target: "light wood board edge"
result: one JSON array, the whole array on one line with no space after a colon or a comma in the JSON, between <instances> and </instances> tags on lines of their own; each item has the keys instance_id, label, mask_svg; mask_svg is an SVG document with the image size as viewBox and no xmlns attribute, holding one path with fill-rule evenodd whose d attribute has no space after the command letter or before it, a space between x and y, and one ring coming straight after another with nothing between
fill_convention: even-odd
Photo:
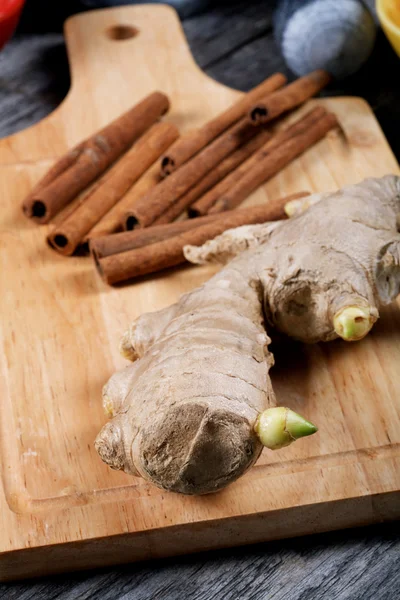
<instances>
[{"instance_id":1,"label":"light wood board edge","mask_svg":"<svg viewBox=\"0 0 400 600\"><path fill-rule=\"evenodd\" d=\"M240 546L286 538L384 522L400 518L399 493L386 493L366 497L292 508L288 510L282 510L214 521L181 525L143 532L132 533L8 552L0 553L0 581L9 581L52 574L103 567L139 561L220 549L232 546Z\"/></svg>"}]
</instances>

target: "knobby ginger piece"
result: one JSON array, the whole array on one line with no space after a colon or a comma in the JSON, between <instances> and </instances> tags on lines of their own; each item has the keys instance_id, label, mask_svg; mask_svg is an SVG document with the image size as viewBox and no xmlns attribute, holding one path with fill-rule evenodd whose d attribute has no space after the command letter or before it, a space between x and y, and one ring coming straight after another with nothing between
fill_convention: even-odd
<instances>
[{"instance_id":1,"label":"knobby ginger piece","mask_svg":"<svg viewBox=\"0 0 400 600\"><path fill-rule=\"evenodd\" d=\"M112 467L144 478L163 488L187 494L209 493L222 488L242 475L259 457L264 444L271 449L280 448L298 438L315 432L315 427L285 407L277 407L269 376L273 358L268 349L269 339L265 328L273 327L303 342L329 341L339 336L352 342L366 335L378 317L378 305L390 303L398 294L400 287L400 237L398 230L400 207L400 177L388 176L380 179L371 179L331 194L316 195L307 201L306 211L286 221L270 224L247 226L228 231L199 248L187 247L184 254L193 262L227 262L226 266L204 285L183 296L176 304L155 313L142 315L122 338L121 350L134 364L112 376L104 389L104 404L111 419L97 436L96 447L102 459Z\"/></svg>"}]
</instances>

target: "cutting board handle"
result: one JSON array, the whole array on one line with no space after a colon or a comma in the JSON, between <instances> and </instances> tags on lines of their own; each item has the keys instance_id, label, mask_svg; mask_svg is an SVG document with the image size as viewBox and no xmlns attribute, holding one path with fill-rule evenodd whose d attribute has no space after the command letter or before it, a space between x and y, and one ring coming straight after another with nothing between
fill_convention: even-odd
<instances>
[{"instance_id":1,"label":"cutting board handle","mask_svg":"<svg viewBox=\"0 0 400 600\"><path fill-rule=\"evenodd\" d=\"M200 125L204 114L204 102L210 102L210 112L215 114L232 102L232 90L214 81L202 72L193 59L177 14L173 8L165 5L140 5L90 11L72 17L65 23L65 34L71 73L71 88L66 98L56 110L38 124L13 136L0 140L0 165L53 159L120 114L156 88L169 94L173 109L168 117L182 129ZM204 95L200 96L194 92L200 88L204 89ZM132 86L132 81L138 81L137 88Z\"/></svg>"}]
</instances>

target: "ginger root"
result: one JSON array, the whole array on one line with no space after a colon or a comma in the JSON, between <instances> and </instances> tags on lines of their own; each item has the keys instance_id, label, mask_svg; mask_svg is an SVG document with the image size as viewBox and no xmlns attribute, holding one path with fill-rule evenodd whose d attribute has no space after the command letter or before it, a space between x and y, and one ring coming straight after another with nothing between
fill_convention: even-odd
<instances>
[{"instance_id":1,"label":"ginger root","mask_svg":"<svg viewBox=\"0 0 400 600\"><path fill-rule=\"evenodd\" d=\"M112 376L104 389L104 405L112 420L103 427L96 440L96 447L102 459L112 467L144 478L165 489L188 494L203 494L221 489L244 473L259 457L264 444L275 450L317 430L313 425L286 408L277 407L268 372L273 364L266 327L271 327L306 343L331 340L339 336L348 341L355 341L366 335L378 317L378 306L393 301L400 291L400 237L398 230L400 207L400 177L387 176L380 179L370 179L337 192L309 197L303 213L296 207L293 218L277 223L241 227L227 232L199 247L186 247L185 256L194 263L212 262L229 263L208 282L184 296L174 305L158 312L141 316L122 338L121 351L134 364Z\"/></svg>"}]
</instances>

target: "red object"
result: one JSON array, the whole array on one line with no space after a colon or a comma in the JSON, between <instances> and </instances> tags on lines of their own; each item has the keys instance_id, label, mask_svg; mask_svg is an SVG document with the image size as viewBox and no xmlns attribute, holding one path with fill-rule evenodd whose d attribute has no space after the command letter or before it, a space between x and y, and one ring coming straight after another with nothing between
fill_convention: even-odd
<instances>
[{"instance_id":1,"label":"red object","mask_svg":"<svg viewBox=\"0 0 400 600\"><path fill-rule=\"evenodd\" d=\"M5 45L12 35L18 23L19 19L25 0L0 0L0 50Z\"/></svg>"}]
</instances>

